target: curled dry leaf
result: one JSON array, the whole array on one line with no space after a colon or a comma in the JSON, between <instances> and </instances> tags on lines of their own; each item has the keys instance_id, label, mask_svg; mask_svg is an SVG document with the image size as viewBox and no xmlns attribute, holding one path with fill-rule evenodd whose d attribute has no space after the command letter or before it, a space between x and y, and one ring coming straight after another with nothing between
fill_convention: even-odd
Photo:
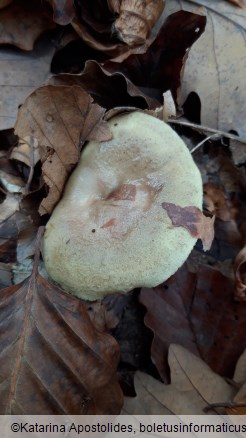
<instances>
[{"instance_id":1,"label":"curled dry leaf","mask_svg":"<svg viewBox=\"0 0 246 438\"><path fill-rule=\"evenodd\" d=\"M192 236L202 240L203 247L204 251L208 251L210 249L214 236L214 224L215 216L211 218L204 216L202 212L198 208L193 206L181 207L176 205L172 203L167 203L165 202L161 204L163 208L167 213L172 222L173 226L178 227L183 227L187 229Z\"/></svg>"},{"instance_id":2,"label":"curled dry leaf","mask_svg":"<svg viewBox=\"0 0 246 438\"><path fill-rule=\"evenodd\" d=\"M240 251L235 260L234 266L235 276L235 298L241 301L246 301L246 246L244 246L244 248Z\"/></svg>"},{"instance_id":3,"label":"curled dry leaf","mask_svg":"<svg viewBox=\"0 0 246 438\"><path fill-rule=\"evenodd\" d=\"M149 36L152 28L160 16L164 8L164 0L146 0L142 1L136 0L122 0L118 11L119 15L114 24L115 29L120 39L130 46L144 44L146 40Z\"/></svg>"},{"instance_id":4,"label":"curled dry leaf","mask_svg":"<svg viewBox=\"0 0 246 438\"><path fill-rule=\"evenodd\" d=\"M1 291L0 345L1 391L0 410L1 414L31 414L35 415L48 414L118 414L122 404L122 395L116 376L116 371L119 355L119 349L117 344L111 336L97 331L91 322L81 301L62 291L49 283L37 273L38 256L36 255L32 276L20 284Z\"/></svg>"},{"instance_id":5,"label":"curled dry leaf","mask_svg":"<svg viewBox=\"0 0 246 438\"><path fill-rule=\"evenodd\" d=\"M53 9L53 18L54 22L60 25L66 25L70 23L75 15L75 9L74 0L48 0Z\"/></svg>"},{"instance_id":6,"label":"curled dry leaf","mask_svg":"<svg viewBox=\"0 0 246 438\"><path fill-rule=\"evenodd\" d=\"M7 8L0 11L0 20L1 24L0 33L0 44L11 44L23 50L32 50L37 39L44 31L54 28L55 25L49 16L45 4L35 0L31 2L27 0L15 0L15 2Z\"/></svg>"},{"instance_id":7,"label":"curled dry leaf","mask_svg":"<svg viewBox=\"0 0 246 438\"><path fill-rule=\"evenodd\" d=\"M168 16L166 20L159 31L157 36L147 52L143 54L133 54L120 63L111 61L105 61L102 68L112 74L121 73L136 86L140 88L147 96L158 100L158 106L163 103L163 92L170 90L175 100L176 100L178 90L181 84L181 76L185 61L187 57L187 52L195 41L198 39L205 29L206 17L184 11L180 11L176 13Z\"/></svg>"},{"instance_id":8,"label":"curled dry leaf","mask_svg":"<svg viewBox=\"0 0 246 438\"><path fill-rule=\"evenodd\" d=\"M48 85L38 89L27 98L18 113L18 117L15 127L16 134L22 139L30 135L37 140L39 144L39 151L42 163L42 176L49 189L48 196L42 200L39 210L40 214L50 213L60 198L67 178L73 167L78 161L80 154L81 147L86 140L94 140L101 141L111 139L111 133L103 117L105 110L98 105L93 103L93 99L81 88L77 86L65 87ZM33 149L29 149L30 162L32 161Z\"/></svg>"},{"instance_id":9,"label":"curled dry leaf","mask_svg":"<svg viewBox=\"0 0 246 438\"><path fill-rule=\"evenodd\" d=\"M209 182L204 184L204 201L206 205L208 210L218 218L224 221L229 221L235 219L235 215L239 212L234 207L230 201L226 197L224 192L221 187L216 186L212 183Z\"/></svg>"}]
</instances>

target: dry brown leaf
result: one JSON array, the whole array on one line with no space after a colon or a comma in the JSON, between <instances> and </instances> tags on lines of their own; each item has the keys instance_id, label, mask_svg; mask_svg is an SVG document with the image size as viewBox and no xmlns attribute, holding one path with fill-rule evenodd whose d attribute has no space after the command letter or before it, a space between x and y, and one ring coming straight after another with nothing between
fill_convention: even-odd
<instances>
[{"instance_id":1,"label":"dry brown leaf","mask_svg":"<svg viewBox=\"0 0 246 438\"><path fill-rule=\"evenodd\" d=\"M202 241L204 251L208 251L210 249L214 236L214 224L215 216L211 218L204 216L202 212L198 208L193 206L181 207L176 205L172 203L167 203L162 203L162 207L167 213L172 222L172 225L176 227L183 227L187 229L192 236L201 239Z\"/></svg>"},{"instance_id":2,"label":"dry brown leaf","mask_svg":"<svg viewBox=\"0 0 246 438\"><path fill-rule=\"evenodd\" d=\"M117 7L117 12L119 15L114 24L115 29L120 39L130 46L132 46L144 44L147 39L150 35L152 28L160 16L164 8L164 0L146 0L142 1L136 0L122 0L119 7Z\"/></svg>"},{"instance_id":3,"label":"dry brown leaf","mask_svg":"<svg viewBox=\"0 0 246 438\"><path fill-rule=\"evenodd\" d=\"M241 8L245 8L245 5L244 0L226 0L229 2Z\"/></svg>"},{"instance_id":4,"label":"dry brown leaf","mask_svg":"<svg viewBox=\"0 0 246 438\"><path fill-rule=\"evenodd\" d=\"M19 210L19 207L20 199L18 195L10 194L11 193L7 194L6 199L0 205L0 224L4 223L6 221L13 216L15 212Z\"/></svg>"},{"instance_id":5,"label":"dry brown leaf","mask_svg":"<svg viewBox=\"0 0 246 438\"><path fill-rule=\"evenodd\" d=\"M48 0L48 1L51 5L53 9L53 20L60 25L66 25L70 23L75 15L75 9L74 0Z\"/></svg>"},{"instance_id":6,"label":"dry brown leaf","mask_svg":"<svg viewBox=\"0 0 246 438\"><path fill-rule=\"evenodd\" d=\"M45 182L49 188L49 194L42 202L39 209L41 214L51 213L53 208L60 198L67 178L72 169L72 166L78 162L82 145L87 140L92 140L103 141L111 138L111 133L103 117L105 110L98 105L93 103L93 99L81 88L77 86L65 87L48 85L38 89L28 97L20 109L15 127L15 131L21 139L30 136L35 137L39 144L39 152L41 156L42 166L42 175Z\"/></svg>"},{"instance_id":7,"label":"dry brown leaf","mask_svg":"<svg viewBox=\"0 0 246 438\"><path fill-rule=\"evenodd\" d=\"M246 245L239 253L236 258L235 261L234 265L235 275L235 296L238 300L242 301L246 301Z\"/></svg>"},{"instance_id":8,"label":"dry brown leaf","mask_svg":"<svg viewBox=\"0 0 246 438\"><path fill-rule=\"evenodd\" d=\"M201 124L207 126L227 132L231 130L237 131L240 137L246 138L246 127L245 123L246 113L246 89L245 85L246 67L246 48L245 43L246 9L238 9L223 0L201 0L185 1L169 0L166 5L164 12L167 16L180 8L191 11L197 6L204 6L207 10L207 20L206 31L192 47L185 66L182 87L182 93L178 103L183 104L190 92L196 92L201 99Z\"/></svg>"},{"instance_id":9,"label":"dry brown leaf","mask_svg":"<svg viewBox=\"0 0 246 438\"><path fill-rule=\"evenodd\" d=\"M118 414L122 404L122 395L116 376L116 370L119 354L118 345L111 336L97 331L92 324L80 300L68 294L50 284L37 273L38 254L36 254L32 275L23 283L1 291L0 355L1 371L1 389L0 410L2 414L89 414Z\"/></svg>"},{"instance_id":10,"label":"dry brown leaf","mask_svg":"<svg viewBox=\"0 0 246 438\"><path fill-rule=\"evenodd\" d=\"M45 3L35 0L30 1L28 0L15 0L9 7L0 11L0 20L1 24L0 33L0 44L11 44L23 50L32 50L36 39L46 30L54 28L55 25L49 16Z\"/></svg>"},{"instance_id":11,"label":"dry brown leaf","mask_svg":"<svg viewBox=\"0 0 246 438\"><path fill-rule=\"evenodd\" d=\"M137 372L135 376L135 382L137 395L136 400L132 399L126 398L124 406L124 413L133 414L156 414L155 409L161 414L194 415L205 415L204 409L213 403L222 403L232 399L235 393L235 389L227 383L223 378L216 374L200 359L181 346L173 344L169 347L168 360L171 371L171 385L165 385L146 374Z\"/></svg>"},{"instance_id":12,"label":"dry brown leaf","mask_svg":"<svg viewBox=\"0 0 246 438\"><path fill-rule=\"evenodd\" d=\"M242 383L246 381L246 348L239 358L237 362L233 377L233 380L238 383Z\"/></svg>"},{"instance_id":13,"label":"dry brown leaf","mask_svg":"<svg viewBox=\"0 0 246 438\"><path fill-rule=\"evenodd\" d=\"M0 114L0 130L12 128L15 124L18 108L25 98L37 87L47 80L50 72L50 63L54 53L55 49L46 38L42 38L37 44L32 52L27 53L16 51L5 47L0 49L0 62L1 66L0 73L0 93L1 97Z\"/></svg>"},{"instance_id":14,"label":"dry brown leaf","mask_svg":"<svg viewBox=\"0 0 246 438\"><path fill-rule=\"evenodd\" d=\"M154 335L151 350L152 358L164 382L168 382L167 355L168 348L171 343L179 343L201 357L214 371L224 376L232 378L235 364L245 347L246 307L234 301L233 281L216 270L201 265L197 273L190 273L185 265L166 282L152 289L141 288L140 301L147 309L145 324L153 331Z\"/></svg>"},{"instance_id":15,"label":"dry brown leaf","mask_svg":"<svg viewBox=\"0 0 246 438\"><path fill-rule=\"evenodd\" d=\"M204 184L203 189L204 187L204 201L207 208L211 213L215 215L215 217L220 219L223 221L229 221L235 219L235 215L239 212L234 207L230 201L230 200L226 198L225 193L221 187L216 186L212 183L209 182Z\"/></svg>"}]
</instances>

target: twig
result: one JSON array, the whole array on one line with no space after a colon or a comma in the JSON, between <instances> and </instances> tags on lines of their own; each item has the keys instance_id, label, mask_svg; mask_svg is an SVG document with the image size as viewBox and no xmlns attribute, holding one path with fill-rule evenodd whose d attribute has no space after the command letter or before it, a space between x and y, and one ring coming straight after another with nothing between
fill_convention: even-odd
<instances>
[{"instance_id":1,"label":"twig","mask_svg":"<svg viewBox=\"0 0 246 438\"><path fill-rule=\"evenodd\" d=\"M235 135L218 130L201 125L196 124L177 119L177 120L170 119L169 121L170 123L188 127L196 130L199 132L203 133L204 131L206 132L210 132L220 137L226 137L239 142L244 143L246 144L246 138L242 138Z\"/></svg>"},{"instance_id":2,"label":"twig","mask_svg":"<svg viewBox=\"0 0 246 438\"><path fill-rule=\"evenodd\" d=\"M211 134L211 135L207 137L199 143L192 149L190 151L191 155L193 153L201 146L210 139L214 138L215 140L218 136L218 134Z\"/></svg>"}]
</instances>

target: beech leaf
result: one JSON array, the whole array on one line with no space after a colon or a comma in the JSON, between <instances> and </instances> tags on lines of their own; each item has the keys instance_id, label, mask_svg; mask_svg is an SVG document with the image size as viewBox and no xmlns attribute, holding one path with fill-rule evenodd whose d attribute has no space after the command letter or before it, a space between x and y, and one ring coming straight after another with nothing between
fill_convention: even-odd
<instances>
[{"instance_id":1,"label":"beech leaf","mask_svg":"<svg viewBox=\"0 0 246 438\"><path fill-rule=\"evenodd\" d=\"M211 218L204 216L202 212L197 207L193 206L181 207L171 203L162 202L162 207L167 213L172 222L173 226L178 227L183 227L187 229L192 236L198 239L202 240L204 252L210 249L214 236L214 224L215 216Z\"/></svg>"},{"instance_id":2,"label":"beech leaf","mask_svg":"<svg viewBox=\"0 0 246 438\"><path fill-rule=\"evenodd\" d=\"M122 403L122 394L117 379L116 372L119 356L119 349L117 343L110 335L98 332L93 325L81 301L51 284L37 273L38 254L36 254L32 275L21 284L10 287L1 291L0 340L1 395L0 404L0 414L30 414L34 415L49 414L119 414Z\"/></svg>"},{"instance_id":3,"label":"beech leaf","mask_svg":"<svg viewBox=\"0 0 246 438\"><path fill-rule=\"evenodd\" d=\"M42 164L42 176L49 189L48 196L42 200L39 210L40 214L51 213L53 208L60 198L67 178L71 171L73 166L79 161L81 147L86 140L91 140L102 141L110 139L112 135L103 117L105 110L98 105L93 103L93 99L81 87L75 86L68 87L47 85L39 88L28 97L20 109L15 127L15 131L22 140L28 136L34 137L38 141ZM34 154L31 148L30 155Z\"/></svg>"}]
</instances>

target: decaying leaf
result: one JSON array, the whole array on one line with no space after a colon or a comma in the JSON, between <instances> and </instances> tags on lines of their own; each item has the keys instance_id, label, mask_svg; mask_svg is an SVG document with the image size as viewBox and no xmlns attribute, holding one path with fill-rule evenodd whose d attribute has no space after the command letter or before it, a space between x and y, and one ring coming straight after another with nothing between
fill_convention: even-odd
<instances>
[{"instance_id":1,"label":"decaying leaf","mask_svg":"<svg viewBox=\"0 0 246 438\"><path fill-rule=\"evenodd\" d=\"M246 348L239 358L237 362L233 377L233 380L238 383L244 383L246 380Z\"/></svg>"},{"instance_id":2,"label":"decaying leaf","mask_svg":"<svg viewBox=\"0 0 246 438\"><path fill-rule=\"evenodd\" d=\"M37 273L38 256L36 254L32 276L20 284L1 291L0 343L1 389L0 410L1 414L84 414L118 414L122 404L122 395L116 376L116 370L119 354L118 345L112 337L106 334L100 333L94 328L80 300L75 298L50 284Z\"/></svg>"},{"instance_id":3,"label":"decaying leaf","mask_svg":"<svg viewBox=\"0 0 246 438\"><path fill-rule=\"evenodd\" d=\"M170 343L178 343L198 355L216 372L224 376L232 377L235 364L245 347L245 341L242 335L246 329L246 308L233 300L234 296L233 280L210 268L201 266L197 273L190 273L184 265L175 275L162 285L152 289L142 288L140 296L140 301L147 309L145 324L153 331L154 335L152 346L152 358L164 382L168 381L167 351Z\"/></svg>"},{"instance_id":4,"label":"decaying leaf","mask_svg":"<svg viewBox=\"0 0 246 438\"><path fill-rule=\"evenodd\" d=\"M182 1L171 0L166 3L165 12L166 16L181 8L187 10L193 10L197 5L206 7L207 13L207 19L206 30L193 46L185 65L182 87L182 93L179 97L179 103L183 104L187 97L192 92L197 93L201 101L201 124L213 128L227 132L231 130L237 131L240 137L246 138L245 120L246 116L246 90L245 86L246 66L245 26L246 20L246 9L238 9L223 0L204 0Z\"/></svg>"},{"instance_id":5,"label":"decaying leaf","mask_svg":"<svg viewBox=\"0 0 246 438\"><path fill-rule=\"evenodd\" d=\"M115 29L120 39L130 46L139 45L144 44L146 40L149 36L152 28L162 13L164 6L164 0L146 0L142 1L136 0L121 0L118 10L119 15L114 24Z\"/></svg>"},{"instance_id":6,"label":"decaying leaf","mask_svg":"<svg viewBox=\"0 0 246 438\"><path fill-rule=\"evenodd\" d=\"M238 300L242 301L246 301L246 246L244 246L237 256L235 260L234 266L235 274L235 295Z\"/></svg>"},{"instance_id":7,"label":"decaying leaf","mask_svg":"<svg viewBox=\"0 0 246 438\"><path fill-rule=\"evenodd\" d=\"M98 105L93 103L93 99L84 91L78 86L67 87L47 85L38 89L28 97L20 109L15 127L15 131L21 139L30 136L36 138L39 144L39 151L42 163L42 175L45 182L49 188L49 194L42 202L39 209L41 214L50 213L55 205L59 200L67 178L72 169L72 166L78 162L81 148L86 140L96 140L101 141L111 139L111 133L103 117L105 110ZM29 153L33 154L32 148Z\"/></svg>"},{"instance_id":8,"label":"decaying leaf","mask_svg":"<svg viewBox=\"0 0 246 438\"><path fill-rule=\"evenodd\" d=\"M229 221L235 218L237 211L232 204L229 199L227 199L224 192L221 187L216 186L212 183L209 182L204 184L203 189L204 187L204 201L208 210L214 215L218 218L224 221Z\"/></svg>"},{"instance_id":9,"label":"decaying leaf","mask_svg":"<svg viewBox=\"0 0 246 438\"><path fill-rule=\"evenodd\" d=\"M48 14L45 3L35 0L30 1L26 0L15 0L9 7L0 11L0 20L1 24L0 33L0 44L11 44L23 50L32 50L37 39L44 31L54 28L55 25Z\"/></svg>"},{"instance_id":10,"label":"decaying leaf","mask_svg":"<svg viewBox=\"0 0 246 438\"><path fill-rule=\"evenodd\" d=\"M216 374L199 358L181 346L173 344L169 347L168 360L171 371L171 385L165 385L146 374L139 372L135 374L135 384L137 395L136 400L132 399L126 398L124 406L124 413L133 414L160 414L193 415L205 415L204 409L213 403L221 403L226 402L232 398L236 392L234 388L227 383L223 378ZM213 414L216 411L212 410Z\"/></svg>"},{"instance_id":11,"label":"decaying leaf","mask_svg":"<svg viewBox=\"0 0 246 438\"><path fill-rule=\"evenodd\" d=\"M19 210L19 207L20 199L18 195L11 194L9 193L6 198L0 206L0 224L4 223L7 220L17 211Z\"/></svg>"},{"instance_id":12,"label":"decaying leaf","mask_svg":"<svg viewBox=\"0 0 246 438\"><path fill-rule=\"evenodd\" d=\"M167 17L157 36L147 52L143 54L133 54L120 63L111 61L105 61L102 68L112 74L120 73L124 74L126 78L143 91L149 97L157 99L159 102L158 106L163 103L163 92L170 90L175 100L180 86L183 67L187 57L187 53L191 46L200 36L204 31L207 19L203 16L184 11L180 11Z\"/></svg>"},{"instance_id":13,"label":"decaying leaf","mask_svg":"<svg viewBox=\"0 0 246 438\"><path fill-rule=\"evenodd\" d=\"M193 206L181 207L176 205L172 203L167 203L162 203L162 207L167 213L172 222L173 226L178 227L183 227L187 229L192 236L198 238L202 240L204 252L210 249L214 236L214 224L215 216L211 218L204 216L202 212L198 208Z\"/></svg>"}]
</instances>

